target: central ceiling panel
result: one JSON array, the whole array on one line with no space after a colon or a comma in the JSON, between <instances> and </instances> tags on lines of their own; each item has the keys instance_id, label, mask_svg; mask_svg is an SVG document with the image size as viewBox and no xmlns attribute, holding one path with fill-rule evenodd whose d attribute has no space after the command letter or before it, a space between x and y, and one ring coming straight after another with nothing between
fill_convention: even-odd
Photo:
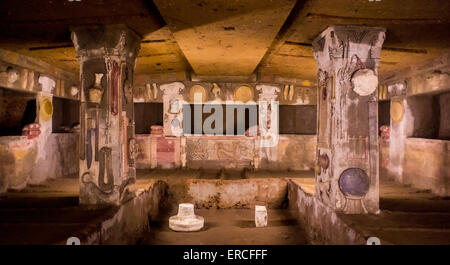
<instances>
[{"instance_id":1,"label":"central ceiling panel","mask_svg":"<svg viewBox=\"0 0 450 265\"><path fill-rule=\"evenodd\" d=\"M174 37L196 74L201 75L212 75L243 76L252 74L275 38L294 5L296 1L292 0L187 0L153 0L159 11L173 33Z\"/></svg>"}]
</instances>

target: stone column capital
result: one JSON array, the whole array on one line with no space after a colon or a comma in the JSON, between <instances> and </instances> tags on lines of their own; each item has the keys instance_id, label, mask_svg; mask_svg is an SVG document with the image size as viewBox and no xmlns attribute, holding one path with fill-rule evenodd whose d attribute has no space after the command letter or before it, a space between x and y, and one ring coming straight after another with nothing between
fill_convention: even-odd
<instances>
[{"instance_id":1,"label":"stone column capital","mask_svg":"<svg viewBox=\"0 0 450 265\"><path fill-rule=\"evenodd\" d=\"M127 61L134 65L135 60L140 49L141 37L127 26L120 24L115 25L92 25L81 27L75 27L71 29L72 32L71 37L77 53L77 59L81 62L88 59L110 57L115 57L121 61Z\"/></svg>"},{"instance_id":2,"label":"stone column capital","mask_svg":"<svg viewBox=\"0 0 450 265\"><path fill-rule=\"evenodd\" d=\"M369 68L377 68L379 60L381 48L385 38L385 28L377 27L372 27L349 25L334 25L329 27L317 36L312 43L314 52L314 55L319 69L328 70L339 67L343 63L349 61L357 63L364 63L369 60Z\"/></svg>"},{"instance_id":3,"label":"stone column capital","mask_svg":"<svg viewBox=\"0 0 450 265\"><path fill-rule=\"evenodd\" d=\"M182 90L186 87L185 86L183 83L179 82L171 82L173 83L169 83L160 85L160 90L162 90L164 94L164 96L175 96L180 94L181 90Z\"/></svg>"},{"instance_id":4,"label":"stone column capital","mask_svg":"<svg viewBox=\"0 0 450 265\"><path fill-rule=\"evenodd\" d=\"M256 90L261 91L259 95L259 101L275 101L277 98L280 91L280 89L278 86L268 85L256 85Z\"/></svg>"}]
</instances>

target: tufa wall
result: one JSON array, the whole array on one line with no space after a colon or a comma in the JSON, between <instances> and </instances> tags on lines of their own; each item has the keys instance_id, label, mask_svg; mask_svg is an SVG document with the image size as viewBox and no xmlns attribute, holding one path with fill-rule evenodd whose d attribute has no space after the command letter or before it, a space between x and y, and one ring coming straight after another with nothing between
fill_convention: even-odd
<instances>
[{"instance_id":1,"label":"tufa wall","mask_svg":"<svg viewBox=\"0 0 450 265\"><path fill-rule=\"evenodd\" d=\"M53 109L53 96L57 96L77 100L79 96L76 78L71 74L56 68L39 60L0 49L0 78L1 96L0 113L3 117L0 125L10 131L9 136L0 136L0 194L10 189L17 190L23 189L28 184L38 184L48 179L72 175L78 172L77 158L78 154L78 134L73 133L61 134L52 134L52 116L54 111L59 111ZM28 130L22 134L22 130L26 125ZM24 117L31 112L35 115ZM35 111L27 110L34 107ZM36 104L27 104L31 102Z\"/></svg>"},{"instance_id":2,"label":"tufa wall","mask_svg":"<svg viewBox=\"0 0 450 265\"><path fill-rule=\"evenodd\" d=\"M417 67L400 72L383 81L382 89L386 91L385 99L391 99L391 105L390 138L380 141L380 178L392 179L400 183L410 185L416 188L430 190L437 195L450 196L450 160L449 121L450 111L448 105L450 86L450 55L446 54Z\"/></svg>"}]
</instances>

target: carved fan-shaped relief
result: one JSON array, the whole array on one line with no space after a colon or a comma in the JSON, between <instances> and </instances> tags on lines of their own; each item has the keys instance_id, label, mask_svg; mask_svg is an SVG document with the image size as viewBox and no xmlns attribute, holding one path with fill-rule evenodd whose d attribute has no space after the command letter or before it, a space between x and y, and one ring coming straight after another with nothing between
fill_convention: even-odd
<instances>
[{"instance_id":1,"label":"carved fan-shaped relief","mask_svg":"<svg viewBox=\"0 0 450 265\"><path fill-rule=\"evenodd\" d=\"M202 102L205 102L206 100L207 95L206 91L204 87L200 85L195 85L191 87L189 93L191 102L194 102L194 98L196 94L201 94L201 98Z\"/></svg>"},{"instance_id":2,"label":"carved fan-shaped relief","mask_svg":"<svg viewBox=\"0 0 450 265\"><path fill-rule=\"evenodd\" d=\"M254 99L254 93L253 88L247 85L243 85L235 89L234 96L234 100L236 101L240 101L244 103Z\"/></svg>"},{"instance_id":3,"label":"carved fan-shaped relief","mask_svg":"<svg viewBox=\"0 0 450 265\"><path fill-rule=\"evenodd\" d=\"M390 111L391 118L394 123L398 123L399 122L403 119L404 113L405 112L403 102L398 100L394 100L396 101L392 101Z\"/></svg>"},{"instance_id":4,"label":"carved fan-shaped relief","mask_svg":"<svg viewBox=\"0 0 450 265\"><path fill-rule=\"evenodd\" d=\"M48 98L44 98L41 100L40 107L40 116L43 121L47 121L51 119L53 112L53 106L52 101Z\"/></svg>"}]
</instances>

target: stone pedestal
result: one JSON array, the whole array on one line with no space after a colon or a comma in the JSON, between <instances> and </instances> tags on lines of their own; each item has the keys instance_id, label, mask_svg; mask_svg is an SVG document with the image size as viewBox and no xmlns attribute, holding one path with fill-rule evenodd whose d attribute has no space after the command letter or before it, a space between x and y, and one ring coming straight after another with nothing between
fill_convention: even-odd
<instances>
[{"instance_id":1,"label":"stone pedestal","mask_svg":"<svg viewBox=\"0 0 450 265\"><path fill-rule=\"evenodd\" d=\"M318 68L318 133L316 177L316 194L326 205L346 213L375 213L379 211L378 144L377 69L380 57L380 52L385 36L385 29L381 28L354 26L330 26L313 41L314 54Z\"/></svg>"},{"instance_id":2,"label":"stone pedestal","mask_svg":"<svg viewBox=\"0 0 450 265\"><path fill-rule=\"evenodd\" d=\"M195 215L194 210L194 205L189 203L183 203L179 205L178 214L169 218L169 228L175 231L181 231L186 232L193 231L197 231L202 229L204 225L204 218L200 216Z\"/></svg>"},{"instance_id":3,"label":"stone pedestal","mask_svg":"<svg viewBox=\"0 0 450 265\"><path fill-rule=\"evenodd\" d=\"M133 195L129 192L129 185L135 182L135 152L133 88L133 75L136 57L139 51L141 38L134 32L125 26L121 25L95 26L90 26L73 29L72 38L80 65L81 91L80 121L81 125L80 138L80 204L113 204L118 205L129 199Z\"/></svg>"}]
</instances>

